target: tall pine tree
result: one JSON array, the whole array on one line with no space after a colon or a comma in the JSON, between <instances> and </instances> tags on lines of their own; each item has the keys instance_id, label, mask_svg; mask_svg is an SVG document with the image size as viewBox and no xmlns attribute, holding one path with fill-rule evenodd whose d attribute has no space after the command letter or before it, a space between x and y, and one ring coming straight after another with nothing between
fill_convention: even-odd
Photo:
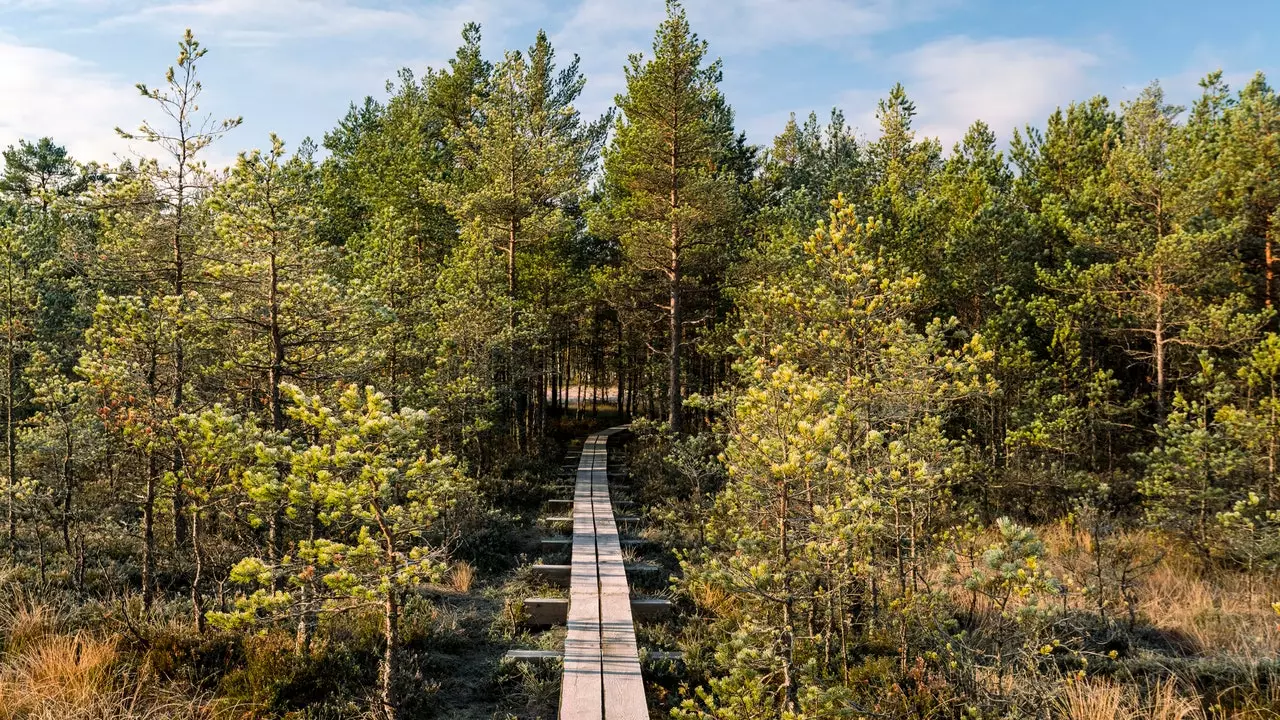
<instances>
[{"instance_id":1,"label":"tall pine tree","mask_svg":"<svg viewBox=\"0 0 1280 720\"><path fill-rule=\"evenodd\" d=\"M725 135L725 105L720 93L721 62L706 62L707 44L692 31L682 6L673 0L667 4L667 17L657 30L650 60L639 54L631 55L625 71L628 92L615 98L620 112L612 144L604 155L605 197L595 225L601 233L619 238L630 271L658 282L664 293L659 303L667 317L667 385L668 421L677 431L682 425L685 301L708 261L717 259L726 244L726 224L735 214L735 178L716 162L733 141Z\"/></svg>"}]
</instances>

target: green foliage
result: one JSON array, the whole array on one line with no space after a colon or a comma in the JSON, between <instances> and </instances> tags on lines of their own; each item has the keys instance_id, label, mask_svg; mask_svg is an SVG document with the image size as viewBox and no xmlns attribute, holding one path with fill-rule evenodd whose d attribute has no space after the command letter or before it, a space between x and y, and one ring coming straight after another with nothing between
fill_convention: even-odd
<instances>
[{"instance_id":1,"label":"green foliage","mask_svg":"<svg viewBox=\"0 0 1280 720\"><path fill-rule=\"evenodd\" d=\"M313 444L289 454L290 475L278 486L268 472L246 474L251 496L285 500L293 511L315 512L317 522L329 530L326 535L299 542L294 556L284 558L277 568L256 557L243 560L232 570L231 578L239 583L275 586L277 573L286 573L287 585L296 588L313 587L338 609L351 602L372 602L422 581L438 577L443 570L443 545L430 543L435 519L467 492L468 482L451 457L431 451L428 414L406 408L395 412L386 397L369 389L346 388L335 409L291 386L285 386L292 403L287 413L313 434ZM260 592L245 598L237 616L219 616L222 622L245 619L294 600L288 592ZM275 464L260 444L254 454L267 469ZM229 442L245 445L244 439L228 438Z\"/></svg>"},{"instance_id":2,"label":"green foliage","mask_svg":"<svg viewBox=\"0 0 1280 720\"><path fill-rule=\"evenodd\" d=\"M1001 129L976 121L951 149L921 131L922 110L899 84L875 107L879 134L861 141L840 111L788 121L767 151L748 144L721 89L722 65L672 1L648 54L629 57L616 115L582 119L580 60L558 61L546 34L489 62L473 23L445 68L398 72L381 95L356 103L324 138L325 158L305 139L291 155L277 136L220 172L205 166L209 148L241 122L208 117L199 73L207 53L188 30L159 86L138 86L159 120L122 134L148 153L112 167L78 163L50 137L7 148L0 180L0 326L5 458L0 477L6 524L0 582L75 604L76 630L118 637L119 674L249 713L395 717L449 712L450 674L480 711L550 712L556 696L555 669L511 666L492 676L496 654L517 639L552 648L558 636L529 637L521 628L521 579L500 599L490 576L516 563L567 438L609 422L632 422L633 498L670 554L653 560L675 570L678 620L644 635L657 646L685 645L687 685L656 700L682 718L1046 717L1096 691L1146 712L1161 696L1242 713L1273 685L1275 571L1280 567L1280 339L1275 330L1280 182L1280 99L1260 73L1234 92L1215 71L1185 113L1154 84L1122 104L1099 97L1063 106L1001 147ZM473 560L485 592L458 594L433 586L451 559ZM0 617L29 649L50 633L39 618ZM0 705L18 666L0 657ZM499 708L488 701L494 676L510 700ZM1182 684L1152 682L1173 669Z\"/></svg>"},{"instance_id":3,"label":"green foliage","mask_svg":"<svg viewBox=\"0 0 1280 720\"><path fill-rule=\"evenodd\" d=\"M747 634L765 654L750 654L757 668L723 686L738 693L746 676L772 675L781 695L769 701L786 713L797 713L804 703L828 704L828 699L801 696L801 686L817 693L832 662L847 664L856 647L871 640L866 633L896 608L902 633L936 548L934 536L946 527L950 487L959 456L942 428L950 407L966 396L989 390L976 365L986 352L977 338L951 345L948 324L932 322L921 332L910 323L922 279L893 266L873 247L877 224L857 222L853 210L837 200L827 225L820 227L803 246L804 263L785 276L759 283L742 303L744 327L738 337L743 388L733 396L723 457L729 475L707 530L713 549L685 559L688 591L704 583L736 597L734 612L755 621ZM709 708L738 701L716 692L702 701ZM810 631L801 634L797 625L806 616ZM811 666L817 657L844 659Z\"/></svg>"},{"instance_id":4,"label":"green foliage","mask_svg":"<svg viewBox=\"0 0 1280 720\"><path fill-rule=\"evenodd\" d=\"M604 155L604 196L592 219L592 232L618 239L628 272L653 289L648 299L666 315L668 360L666 390L668 422L677 430L682 428L684 327L687 320L686 294L715 275L724 261L738 210L737 178L725 161L725 150L733 145L731 113L719 91L721 62L704 63L708 45L692 32L683 8L676 2L668 2L667 16L654 37L652 58L631 54L626 69L627 93L614 99L620 111L611 143Z\"/></svg>"}]
</instances>

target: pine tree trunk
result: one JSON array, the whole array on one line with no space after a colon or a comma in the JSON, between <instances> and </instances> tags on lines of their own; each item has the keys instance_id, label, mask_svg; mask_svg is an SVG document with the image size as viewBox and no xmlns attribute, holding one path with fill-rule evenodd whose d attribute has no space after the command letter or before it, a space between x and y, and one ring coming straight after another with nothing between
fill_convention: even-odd
<instances>
[{"instance_id":1,"label":"pine tree trunk","mask_svg":"<svg viewBox=\"0 0 1280 720\"><path fill-rule=\"evenodd\" d=\"M385 720L397 720L398 706L394 684L399 641L398 628L399 607L393 583L387 590L384 600L384 650L381 662L379 696Z\"/></svg>"},{"instance_id":2,"label":"pine tree trunk","mask_svg":"<svg viewBox=\"0 0 1280 720\"><path fill-rule=\"evenodd\" d=\"M185 350L182 338L182 323L186 307L185 298L185 259L182 246L184 223L187 162L184 130L182 134L183 150L179 157L177 170L178 174L172 253L174 267L173 292L177 300L179 325L175 328L173 341L174 383L172 391L172 413L176 415L182 413L184 402L185 368ZM172 456L171 469L174 477L173 502L174 547L182 547L187 540L185 491L182 482L182 455L179 448L175 448Z\"/></svg>"},{"instance_id":3,"label":"pine tree trunk","mask_svg":"<svg viewBox=\"0 0 1280 720\"><path fill-rule=\"evenodd\" d=\"M282 405L281 385L283 381L285 355L280 316L278 257L273 246L269 259L269 311L271 362L269 373L269 396L272 430L277 433L284 431L284 413ZM284 499L276 499L269 522L269 559L275 565L283 556ZM282 480L287 470L282 464L276 464L275 471ZM284 579L278 578L277 583Z\"/></svg>"},{"instance_id":4,"label":"pine tree trunk","mask_svg":"<svg viewBox=\"0 0 1280 720\"><path fill-rule=\"evenodd\" d=\"M150 611L153 599L155 551L154 522L154 512L157 478L156 458L153 452L147 451L147 474L143 508L143 549L141 573L142 593L142 602L144 611Z\"/></svg>"},{"instance_id":5,"label":"pine tree trunk","mask_svg":"<svg viewBox=\"0 0 1280 720\"><path fill-rule=\"evenodd\" d=\"M72 429L69 422L64 430L64 453L61 465L63 488L60 528L64 543L64 548L69 558L72 557L73 551L70 536L70 529L74 488L74 473L73 469L74 447Z\"/></svg>"},{"instance_id":6,"label":"pine tree trunk","mask_svg":"<svg viewBox=\"0 0 1280 720\"><path fill-rule=\"evenodd\" d=\"M1160 417L1164 416L1165 407L1166 363L1166 343L1164 319L1161 313L1163 303L1157 300L1157 314L1154 331L1154 359L1156 368L1156 399L1157 409Z\"/></svg>"},{"instance_id":7,"label":"pine tree trunk","mask_svg":"<svg viewBox=\"0 0 1280 720\"><path fill-rule=\"evenodd\" d=\"M678 273L673 275L670 292L669 330L670 342L668 361L668 384L669 396L668 421L673 431L679 433L682 427L681 349L682 341L681 294L678 287L679 277Z\"/></svg>"},{"instance_id":8,"label":"pine tree trunk","mask_svg":"<svg viewBox=\"0 0 1280 720\"><path fill-rule=\"evenodd\" d=\"M1265 306L1269 308L1273 306L1275 291L1275 280L1273 243L1270 226L1265 233Z\"/></svg>"},{"instance_id":9,"label":"pine tree trunk","mask_svg":"<svg viewBox=\"0 0 1280 720\"><path fill-rule=\"evenodd\" d=\"M312 609L311 605L316 595L314 568L311 568L311 576L302 584L299 620L295 640L295 654L301 657L310 656L312 641L317 624L317 611ZM308 539L314 543L316 535L319 510L317 502L313 501L309 512L308 533Z\"/></svg>"},{"instance_id":10,"label":"pine tree trunk","mask_svg":"<svg viewBox=\"0 0 1280 720\"><path fill-rule=\"evenodd\" d=\"M780 484L780 496L778 526L778 548L780 565L783 569L783 612L781 634L782 683L786 698L783 710L787 712L795 712L798 707L798 694L794 666L794 619L788 537L789 517L789 497L785 482Z\"/></svg>"},{"instance_id":11,"label":"pine tree trunk","mask_svg":"<svg viewBox=\"0 0 1280 720\"><path fill-rule=\"evenodd\" d=\"M7 505L6 514L8 546L11 554L16 553L16 462L14 405L16 397L16 348L13 273L13 251L11 238L7 247L6 270L6 393L6 429Z\"/></svg>"},{"instance_id":12,"label":"pine tree trunk","mask_svg":"<svg viewBox=\"0 0 1280 720\"><path fill-rule=\"evenodd\" d=\"M201 584L203 572L203 557L200 545L200 515L199 506L191 505L192 516L190 526L192 550L194 561L194 568L190 592L193 616L193 627L197 633L203 633L205 629L205 620L202 601Z\"/></svg>"},{"instance_id":13,"label":"pine tree trunk","mask_svg":"<svg viewBox=\"0 0 1280 720\"><path fill-rule=\"evenodd\" d=\"M295 656L303 658L310 656L313 632L312 621L312 616L307 607L311 599L311 589L309 583L303 585L300 591L302 609L299 616L295 639Z\"/></svg>"}]
</instances>

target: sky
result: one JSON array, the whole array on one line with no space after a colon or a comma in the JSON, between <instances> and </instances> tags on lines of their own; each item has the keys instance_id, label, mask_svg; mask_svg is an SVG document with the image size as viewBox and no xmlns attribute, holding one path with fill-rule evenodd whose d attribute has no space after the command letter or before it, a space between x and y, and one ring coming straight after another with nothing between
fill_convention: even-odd
<instances>
[{"instance_id":1,"label":"sky","mask_svg":"<svg viewBox=\"0 0 1280 720\"><path fill-rule=\"evenodd\" d=\"M495 60L507 49L528 48L539 28L547 31L562 61L579 54L588 84L577 106L588 116L599 115L625 87L622 69L630 52L651 53L652 33L666 11L660 0L0 0L0 147L48 135L82 160L114 161L146 149L116 136L114 127L135 128L142 119L158 120L157 111L133 88L136 82L159 84L177 52L177 41L187 26L210 52L202 61L202 110L217 118L243 116L244 123L210 150L211 165L228 164L239 150L269 146L268 134L275 131L293 148L306 136L320 140L355 100L385 96L384 82L404 66L417 72L444 65L456 50L465 21L481 22L485 54ZM1173 101L1186 105L1198 95L1197 81L1218 68L1234 88L1258 71L1280 78L1280 44L1267 42L1280 26L1280 0L843 0L684 0L692 27L724 63L722 88L750 142L767 145L793 112L802 118L813 110L823 119L837 105L863 136L876 136L875 103L901 81L918 108L917 129L950 147L976 118L985 120L1006 143L1015 127L1042 124L1053 108L1100 94L1123 102L1157 79Z\"/></svg>"}]
</instances>

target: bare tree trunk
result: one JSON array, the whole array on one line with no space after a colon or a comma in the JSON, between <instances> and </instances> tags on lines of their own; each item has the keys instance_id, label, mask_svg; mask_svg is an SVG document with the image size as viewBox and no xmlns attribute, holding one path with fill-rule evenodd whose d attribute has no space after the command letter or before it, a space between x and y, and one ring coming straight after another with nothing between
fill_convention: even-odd
<instances>
[{"instance_id":1,"label":"bare tree trunk","mask_svg":"<svg viewBox=\"0 0 1280 720\"><path fill-rule=\"evenodd\" d=\"M152 605L153 595L155 552L154 523L154 510L157 480L156 459L154 453L148 451L146 456L147 462L147 473L145 493L143 505L143 549L141 574L143 610L149 612Z\"/></svg>"},{"instance_id":2,"label":"bare tree trunk","mask_svg":"<svg viewBox=\"0 0 1280 720\"><path fill-rule=\"evenodd\" d=\"M312 609L311 604L316 596L315 583L315 573L303 584L301 592L302 603L295 641L295 653L299 656L306 656L310 655L312 640L317 624L317 611ZM319 510L317 502L313 501L309 512L308 533L308 540L315 542Z\"/></svg>"},{"instance_id":3,"label":"bare tree trunk","mask_svg":"<svg viewBox=\"0 0 1280 720\"><path fill-rule=\"evenodd\" d=\"M61 472L63 484L63 493L60 523L65 551L70 559L73 553L70 535L70 530L74 485L73 457L74 453L74 441L71 427L69 422L65 429L64 442L64 454L61 465Z\"/></svg>"},{"instance_id":4,"label":"bare tree trunk","mask_svg":"<svg viewBox=\"0 0 1280 720\"><path fill-rule=\"evenodd\" d=\"M379 695L385 720L396 720L398 713L398 699L395 695L394 683L399 641L398 627L399 607L396 591L393 583L387 590L384 600L384 650L380 670L380 686Z\"/></svg>"},{"instance_id":5,"label":"bare tree trunk","mask_svg":"<svg viewBox=\"0 0 1280 720\"><path fill-rule=\"evenodd\" d=\"M668 383L669 397L668 420L674 432L681 432L682 423L681 352L682 338L681 295L678 286L679 278L677 273L672 281L670 296L669 326L670 344L668 362Z\"/></svg>"},{"instance_id":6,"label":"bare tree trunk","mask_svg":"<svg viewBox=\"0 0 1280 720\"><path fill-rule=\"evenodd\" d=\"M1166 342L1163 317L1160 313L1160 303L1157 302L1157 314L1154 332L1154 357L1156 369L1156 401L1159 414L1163 418L1165 407L1165 388Z\"/></svg>"},{"instance_id":7,"label":"bare tree trunk","mask_svg":"<svg viewBox=\"0 0 1280 720\"><path fill-rule=\"evenodd\" d=\"M271 363L269 371L269 396L272 430L277 433L284 431L284 416L281 391L286 357L280 318L279 281L278 260L273 237L273 247L269 257L269 314L271 353ZM277 499L271 513L269 524L269 558L273 564L278 563L283 556L284 500ZM282 480L287 470L282 464L277 464L274 470Z\"/></svg>"},{"instance_id":8,"label":"bare tree trunk","mask_svg":"<svg viewBox=\"0 0 1280 720\"><path fill-rule=\"evenodd\" d=\"M185 312L185 259L182 244L187 186L186 182L187 162L184 123L180 122L183 149L178 159L178 178L172 251L174 267L173 292L178 304L179 327L175 329L173 342L174 384L172 391L172 412L176 415L182 412L184 403L185 379L185 349L182 337L181 321ZM173 501L174 547L182 547L187 540L185 492L182 481L183 458L179 448L175 447L172 457L171 468L174 478ZM182 109L185 116L185 101Z\"/></svg>"},{"instance_id":9,"label":"bare tree trunk","mask_svg":"<svg viewBox=\"0 0 1280 720\"><path fill-rule=\"evenodd\" d=\"M205 620L202 601L201 584L203 572L203 556L200 545L200 509L194 503L191 507L191 522L190 526L194 568L190 592L193 616L193 627L197 633L203 633L205 629Z\"/></svg>"},{"instance_id":10,"label":"bare tree trunk","mask_svg":"<svg viewBox=\"0 0 1280 720\"><path fill-rule=\"evenodd\" d=\"M14 277L12 238L7 240L6 277L6 394L6 424L7 536L9 549L11 554L16 552L16 462L14 405L16 397L16 348L14 296Z\"/></svg>"},{"instance_id":11,"label":"bare tree trunk","mask_svg":"<svg viewBox=\"0 0 1280 720\"><path fill-rule=\"evenodd\" d=\"M682 406L681 369L683 336L681 294L680 239L678 226L673 217L671 224L669 284L669 333L670 345L668 351L668 421L673 431L679 433L682 428ZM675 177L675 150L672 152L672 172L671 205L672 213L678 206L678 199Z\"/></svg>"},{"instance_id":12,"label":"bare tree trunk","mask_svg":"<svg viewBox=\"0 0 1280 720\"><path fill-rule=\"evenodd\" d=\"M781 635L782 682L786 698L783 709L786 712L795 712L798 707L798 694L794 666L794 628L792 588L789 561L788 529L789 523L789 501L788 490L784 482L778 485L781 492L778 522L778 547L780 564L783 568L783 613Z\"/></svg>"}]
</instances>

